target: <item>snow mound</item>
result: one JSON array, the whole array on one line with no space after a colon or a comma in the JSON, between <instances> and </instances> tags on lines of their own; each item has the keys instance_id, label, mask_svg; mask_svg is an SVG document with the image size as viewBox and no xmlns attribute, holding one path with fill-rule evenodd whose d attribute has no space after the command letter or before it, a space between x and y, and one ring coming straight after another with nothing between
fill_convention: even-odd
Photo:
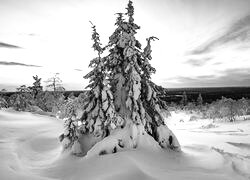
<instances>
[{"instance_id":1,"label":"snow mound","mask_svg":"<svg viewBox=\"0 0 250 180\"><path fill-rule=\"evenodd\" d=\"M249 179L250 179L250 156L243 156L238 154L226 152L222 149L215 148L213 147L212 149L217 152L221 155L223 156L225 163L231 167L235 172Z\"/></svg>"},{"instance_id":2,"label":"snow mound","mask_svg":"<svg viewBox=\"0 0 250 180\"><path fill-rule=\"evenodd\" d=\"M41 167L45 167L52 162L59 156L61 149L60 144L57 139L57 133L60 134L61 125L56 119L46 116L37 115L25 112L16 112L12 110L7 110L5 111L0 111L0 127L1 131L0 136L0 179L3 180L19 179L36 180L36 179L43 180L47 180L52 178L43 177L36 174L36 169L40 169Z\"/></svg>"},{"instance_id":3,"label":"snow mound","mask_svg":"<svg viewBox=\"0 0 250 180\"><path fill-rule=\"evenodd\" d=\"M125 149L142 148L154 150L159 150L160 148L159 144L149 135L147 134L142 126L133 124L128 124L125 128L121 129L115 129L110 135L99 142L88 152L86 157L92 157L92 156L108 154L115 153L119 151L124 151Z\"/></svg>"},{"instance_id":4,"label":"snow mound","mask_svg":"<svg viewBox=\"0 0 250 180\"><path fill-rule=\"evenodd\" d=\"M162 126L158 127L157 131L158 135L158 141L161 147L166 148L174 149L175 150L179 151L181 150L180 145L176 137L172 131L166 126L160 125Z\"/></svg>"},{"instance_id":5,"label":"snow mound","mask_svg":"<svg viewBox=\"0 0 250 180\"><path fill-rule=\"evenodd\" d=\"M170 149L179 151L181 150L180 145L176 137L172 131L166 126L162 125L157 128L158 143L152 136L151 136L147 133L142 125L136 125L132 123L126 126L122 129L120 128L113 130L113 132L107 137L93 146L87 153L87 157L90 157L100 155L115 153L121 151L133 149L145 149L155 151L159 151L161 147L166 149Z\"/></svg>"},{"instance_id":6,"label":"snow mound","mask_svg":"<svg viewBox=\"0 0 250 180\"><path fill-rule=\"evenodd\" d=\"M227 142L228 144L241 148L250 150L250 143L241 143L231 142Z\"/></svg>"}]
</instances>

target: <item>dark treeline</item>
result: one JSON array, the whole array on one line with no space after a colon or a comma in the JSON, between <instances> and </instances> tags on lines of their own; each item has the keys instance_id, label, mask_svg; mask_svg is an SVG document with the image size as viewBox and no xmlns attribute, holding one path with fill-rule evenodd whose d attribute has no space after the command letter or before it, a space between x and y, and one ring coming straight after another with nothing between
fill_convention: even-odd
<instances>
[{"instance_id":1,"label":"dark treeline","mask_svg":"<svg viewBox=\"0 0 250 180\"><path fill-rule=\"evenodd\" d=\"M163 99L168 103L175 102L173 103L178 103L181 101L183 93L184 92L186 93L188 101L190 102L194 102L196 101L199 94L201 94L203 99L204 104L205 103L211 103L219 99L222 97L230 98L236 100L240 99L244 97L250 99L250 87L210 87L206 88L166 88L164 89L165 93L164 92L165 96L161 98ZM71 94L72 94L77 97L82 93L84 92L84 90L80 90L78 91L64 91L62 92L65 98L66 98ZM1 93L8 97L18 92L0 92Z\"/></svg>"},{"instance_id":2,"label":"dark treeline","mask_svg":"<svg viewBox=\"0 0 250 180\"><path fill-rule=\"evenodd\" d=\"M86 90L83 90L79 91L63 91L59 92L62 93L67 100L68 96L73 95L77 97L82 93L86 92ZM17 94L21 92L0 92L0 95L3 95L9 97L14 94ZM47 91L50 92L54 92L52 91Z\"/></svg>"},{"instance_id":3,"label":"dark treeline","mask_svg":"<svg viewBox=\"0 0 250 180\"><path fill-rule=\"evenodd\" d=\"M194 102L196 101L199 94L201 94L203 99L204 104L205 103L211 103L219 99L221 99L221 97L232 98L230 99L238 100L244 97L249 99L250 97L250 87L210 87L206 88L170 88L166 89L167 93L166 91L167 96L165 98L166 102L170 103L173 102L177 103L181 101L183 93L185 92L187 96L188 101L190 102Z\"/></svg>"}]
</instances>

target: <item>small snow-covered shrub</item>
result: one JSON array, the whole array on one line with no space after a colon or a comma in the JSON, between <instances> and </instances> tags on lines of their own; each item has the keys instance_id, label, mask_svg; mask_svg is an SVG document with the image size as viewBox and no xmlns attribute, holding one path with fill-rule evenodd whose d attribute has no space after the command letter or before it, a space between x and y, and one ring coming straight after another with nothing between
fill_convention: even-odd
<instances>
[{"instance_id":1,"label":"small snow-covered shrub","mask_svg":"<svg viewBox=\"0 0 250 180\"><path fill-rule=\"evenodd\" d=\"M190 121L196 121L200 118L198 116L192 115L189 120Z\"/></svg>"},{"instance_id":2,"label":"small snow-covered shrub","mask_svg":"<svg viewBox=\"0 0 250 180\"><path fill-rule=\"evenodd\" d=\"M205 106L203 106L204 110L203 109L204 117L213 119L215 120L216 119L220 121L227 121L232 122L236 121L237 117L247 115L250 111L249 100L244 98L238 100L234 100L230 98L228 98L222 97L222 98L209 104Z\"/></svg>"},{"instance_id":3,"label":"small snow-covered shrub","mask_svg":"<svg viewBox=\"0 0 250 180\"><path fill-rule=\"evenodd\" d=\"M8 102L5 100L6 99L0 96L0 109L3 108L7 108L8 106Z\"/></svg>"},{"instance_id":4,"label":"small snow-covered shrub","mask_svg":"<svg viewBox=\"0 0 250 180\"><path fill-rule=\"evenodd\" d=\"M17 93L10 96L9 101L9 106L14 108L15 110L20 111L26 111L28 107L32 105L34 102L32 96L29 92L19 92L21 93Z\"/></svg>"},{"instance_id":5,"label":"small snow-covered shrub","mask_svg":"<svg viewBox=\"0 0 250 180\"><path fill-rule=\"evenodd\" d=\"M44 111L53 112L55 114L59 111L61 106L63 105L64 101L64 96L62 92L52 91L44 91L46 92L42 92L37 95L37 106L44 110Z\"/></svg>"},{"instance_id":6,"label":"small snow-covered shrub","mask_svg":"<svg viewBox=\"0 0 250 180\"><path fill-rule=\"evenodd\" d=\"M243 115L243 120L250 120L250 115L245 115L244 117Z\"/></svg>"},{"instance_id":7,"label":"small snow-covered shrub","mask_svg":"<svg viewBox=\"0 0 250 180\"><path fill-rule=\"evenodd\" d=\"M63 149L65 150L70 149L72 153L76 155L81 156L82 153L81 148L81 147L78 140L79 134L77 127L77 122L73 115L72 117L66 118L64 125L64 132L60 137L60 139L63 145Z\"/></svg>"},{"instance_id":8,"label":"small snow-covered shrub","mask_svg":"<svg viewBox=\"0 0 250 180\"><path fill-rule=\"evenodd\" d=\"M69 116L69 112L68 110L69 106L74 109L76 116L77 119L80 119L82 117L83 113L83 108L85 104L87 103L83 100L87 98L86 97L84 94L80 94L78 97L68 98L68 99L63 101L60 106L58 111L57 112L57 117L61 119L65 119L64 118Z\"/></svg>"},{"instance_id":9,"label":"small snow-covered shrub","mask_svg":"<svg viewBox=\"0 0 250 180\"><path fill-rule=\"evenodd\" d=\"M207 129L219 127L215 125L216 124L210 123L206 125L203 125L199 128L203 129Z\"/></svg>"}]
</instances>

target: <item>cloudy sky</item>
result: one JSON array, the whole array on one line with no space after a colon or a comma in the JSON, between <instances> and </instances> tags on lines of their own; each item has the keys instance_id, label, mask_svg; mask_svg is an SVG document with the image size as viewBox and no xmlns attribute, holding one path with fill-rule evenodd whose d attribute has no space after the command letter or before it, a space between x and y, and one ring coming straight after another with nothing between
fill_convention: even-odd
<instances>
[{"instance_id":1,"label":"cloudy sky","mask_svg":"<svg viewBox=\"0 0 250 180\"><path fill-rule=\"evenodd\" d=\"M142 27L136 36L144 46L146 37L154 35L161 40L153 42L152 64L157 71L152 80L165 87L189 87L234 86L250 86L250 0L245 0L134 0L135 12L135 21ZM87 83L82 77L89 71L87 67L90 60L96 55L91 48L91 30L90 19L96 26L104 45L114 30L115 13L125 11L128 0L53 0L0 0L0 89L5 88L9 90L13 90L22 84L31 85L33 81L31 76L38 75L44 81L58 72L67 90L82 90Z\"/></svg>"}]
</instances>

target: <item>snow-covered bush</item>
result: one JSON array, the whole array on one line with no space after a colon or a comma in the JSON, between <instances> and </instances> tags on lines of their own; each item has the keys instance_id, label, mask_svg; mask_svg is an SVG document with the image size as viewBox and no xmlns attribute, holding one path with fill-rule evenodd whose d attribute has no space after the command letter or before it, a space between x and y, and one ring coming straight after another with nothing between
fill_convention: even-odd
<instances>
[{"instance_id":1,"label":"snow-covered bush","mask_svg":"<svg viewBox=\"0 0 250 180\"><path fill-rule=\"evenodd\" d=\"M49 112L53 112L55 114L59 111L64 102L64 96L62 92L52 91L44 91L46 92L42 92L38 93L38 94L36 98L36 105L42 109L43 110Z\"/></svg>"},{"instance_id":2,"label":"snow-covered bush","mask_svg":"<svg viewBox=\"0 0 250 180\"><path fill-rule=\"evenodd\" d=\"M9 102L10 107L13 107L15 110L20 111L26 111L27 108L32 105L32 98L31 94L27 93L20 93L18 94L19 93L11 95L9 100L10 104Z\"/></svg>"},{"instance_id":3,"label":"snow-covered bush","mask_svg":"<svg viewBox=\"0 0 250 180\"><path fill-rule=\"evenodd\" d=\"M45 112L49 111L48 107L46 105L47 98L46 100L45 95L47 92L41 91L42 92L38 92L37 96L36 94L35 103L36 107L37 106L44 111L47 111Z\"/></svg>"},{"instance_id":4,"label":"snow-covered bush","mask_svg":"<svg viewBox=\"0 0 250 180\"><path fill-rule=\"evenodd\" d=\"M68 106L69 107L70 105L73 109L74 107L75 114L77 119L80 119L82 117L83 113L83 109L86 104L86 102L84 101L86 98L86 94L82 93L77 97L73 96L68 96L68 98L62 102L57 113L57 117L60 119L63 119L69 116Z\"/></svg>"},{"instance_id":5,"label":"snow-covered bush","mask_svg":"<svg viewBox=\"0 0 250 180\"><path fill-rule=\"evenodd\" d=\"M219 127L212 123L208 123L210 124L203 125L199 128L204 129L209 129Z\"/></svg>"},{"instance_id":6,"label":"snow-covered bush","mask_svg":"<svg viewBox=\"0 0 250 180\"><path fill-rule=\"evenodd\" d=\"M237 115L239 116L243 116L250 115L250 100L245 98L241 98L243 99L239 99L236 103L238 104L236 104L237 108Z\"/></svg>"},{"instance_id":7,"label":"snow-covered bush","mask_svg":"<svg viewBox=\"0 0 250 180\"><path fill-rule=\"evenodd\" d=\"M196 121L200 118L198 116L194 115L190 116L189 122L190 121Z\"/></svg>"},{"instance_id":8,"label":"snow-covered bush","mask_svg":"<svg viewBox=\"0 0 250 180\"><path fill-rule=\"evenodd\" d=\"M79 133L78 124L78 119L76 119L76 108L73 99L69 99L69 100L65 106L65 116L67 116L63 119L65 120L64 125L64 132L60 137L60 141L62 141L64 151L65 150L69 149L71 150L73 154L80 156L82 155L82 153L80 145L78 139L80 135Z\"/></svg>"},{"instance_id":9,"label":"snow-covered bush","mask_svg":"<svg viewBox=\"0 0 250 180\"><path fill-rule=\"evenodd\" d=\"M0 96L0 109L3 108L7 108L8 107L8 103L4 97Z\"/></svg>"},{"instance_id":10,"label":"snow-covered bush","mask_svg":"<svg viewBox=\"0 0 250 180\"><path fill-rule=\"evenodd\" d=\"M28 88L24 85L23 85L18 88L16 93L10 96L9 101L9 106L14 108L15 110L20 111L26 111L28 107L34 104L34 100L32 95L30 89Z\"/></svg>"},{"instance_id":11,"label":"snow-covered bush","mask_svg":"<svg viewBox=\"0 0 250 180\"><path fill-rule=\"evenodd\" d=\"M228 98L222 97L221 99L214 102L208 105L208 107L206 111L206 117L214 119L219 119L221 120L226 119L227 121L234 122L237 116L246 115L248 110L249 106L247 103L247 100L242 99L237 101L230 98Z\"/></svg>"}]
</instances>

